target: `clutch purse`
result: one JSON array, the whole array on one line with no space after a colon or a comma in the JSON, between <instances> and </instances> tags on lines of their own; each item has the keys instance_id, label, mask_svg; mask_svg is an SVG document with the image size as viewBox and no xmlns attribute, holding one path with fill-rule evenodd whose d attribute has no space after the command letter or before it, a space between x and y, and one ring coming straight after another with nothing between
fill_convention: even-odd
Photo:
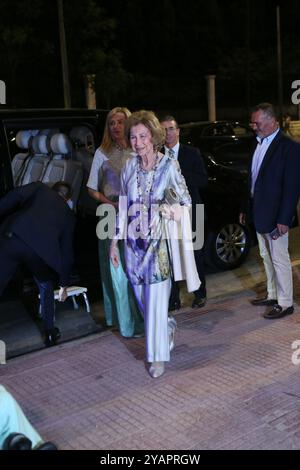
<instances>
[{"instance_id":1,"label":"clutch purse","mask_svg":"<svg viewBox=\"0 0 300 470\"><path fill-rule=\"evenodd\" d=\"M167 204L171 205L180 203L180 199L178 194L177 193L174 188L170 187L165 190L164 199Z\"/></svg>"}]
</instances>

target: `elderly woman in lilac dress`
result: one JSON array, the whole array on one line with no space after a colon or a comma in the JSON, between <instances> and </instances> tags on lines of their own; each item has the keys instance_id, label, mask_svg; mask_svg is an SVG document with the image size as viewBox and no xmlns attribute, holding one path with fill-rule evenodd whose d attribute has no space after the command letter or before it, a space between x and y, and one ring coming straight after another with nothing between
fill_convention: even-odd
<instances>
[{"instance_id":1,"label":"elderly woman in lilac dress","mask_svg":"<svg viewBox=\"0 0 300 470\"><path fill-rule=\"evenodd\" d=\"M125 264L127 274L144 317L146 333L146 360L151 363L149 372L152 377L159 377L164 373L165 365L170 359L170 351L173 347L174 332L175 324L174 320L168 321L168 306L171 284L170 278L171 270L166 238L163 235L162 213L159 209L164 201L166 188L172 187L177 194L181 205L191 205L191 200L177 161L173 160L158 151L164 142L165 132L154 113L150 111L139 111L134 113L126 120L125 129L133 150L137 156L127 161L122 171L119 210L118 234L111 244L111 258L113 265L117 268L119 264L118 239L125 238ZM170 212L163 212L164 217L171 218L175 215Z\"/></svg>"},{"instance_id":2,"label":"elderly woman in lilac dress","mask_svg":"<svg viewBox=\"0 0 300 470\"><path fill-rule=\"evenodd\" d=\"M126 107L115 107L107 115L101 146L96 150L87 184L90 196L100 203L112 206L117 209L120 189L120 173L127 160L131 158L131 151L124 133L125 120L132 114ZM144 331L143 320L138 308L134 295L123 268L123 247L121 241L120 250L121 262L117 270L111 265L109 255L110 241L108 237L99 237L98 242L99 260L103 294L103 298L105 319L108 326L118 325L121 335L125 337L131 337L142 336Z\"/></svg>"}]
</instances>

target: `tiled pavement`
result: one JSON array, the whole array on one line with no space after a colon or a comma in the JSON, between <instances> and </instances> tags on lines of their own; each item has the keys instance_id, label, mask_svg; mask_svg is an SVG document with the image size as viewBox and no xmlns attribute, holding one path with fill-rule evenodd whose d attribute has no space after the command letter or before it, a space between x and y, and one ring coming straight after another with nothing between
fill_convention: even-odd
<instances>
[{"instance_id":1,"label":"tiled pavement","mask_svg":"<svg viewBox=\"0 0 300 470\"><path fill-rule=\"evenodd\" d=\"M55 441L61 449L130 449L190 449L300 449L300 366L292 363L292 342L300 338L300 281L296 279L297 289L294 315L278 320L265 320L261 316L265 309L251 306L248 300L254 293L248 290L220 299L210 300L203 310L182 309L176 316L179 327L171 362L161 378L153 379L148 375L144 361L144 339L124 340L116 332L104 332L52 348L9 360L6 365L0 367L1 381L20 403L29 418L45 439Z\"/></svg>"}]
</instances>

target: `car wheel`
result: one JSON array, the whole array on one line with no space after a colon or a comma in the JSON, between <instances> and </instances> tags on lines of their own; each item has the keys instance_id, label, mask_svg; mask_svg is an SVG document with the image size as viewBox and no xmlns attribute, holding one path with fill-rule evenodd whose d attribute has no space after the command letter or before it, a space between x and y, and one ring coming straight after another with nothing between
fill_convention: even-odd
<instances>
[{"instance_id":1,"label":"car wheel","mask_svg":"<svg viewBox=\"0 0 300 470\"><path fill-rule=\"evenodd\" d=\"M229 270L237 267L243 263L247 256L251 245L250 233L248 228L237 223L231 223L223 226L217 231L209 233L205 244L206 248L206 257L209 264L224 270Z\"/></svg>"}]
</instances>

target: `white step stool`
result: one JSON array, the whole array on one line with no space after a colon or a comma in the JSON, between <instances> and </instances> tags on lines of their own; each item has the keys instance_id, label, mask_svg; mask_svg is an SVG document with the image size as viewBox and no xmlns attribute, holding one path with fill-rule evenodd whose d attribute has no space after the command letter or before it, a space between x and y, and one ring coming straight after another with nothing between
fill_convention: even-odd
<instances>
[{"instance_id":1,"label":"white step stool","mask_svg":"<svg viewBox=\"0 0 300 470\"><path fill-rule=\"evenodd\" d=\"M90 313L90 306L87 295L87 289L86 287L74 286L69 286L71 287L67 287L67 295L68 297L72 297L73 305L74 309L78 309L79 307L77 303L76 298L78 295L83 295L85 302L87 312ZM54 291L54 299L58 301L59 293L59 289L58 289ZM39 305L39 314L41 314L41 305ZM40 294L38 297L40 298Z\"/></svg>"}]
</instances>

